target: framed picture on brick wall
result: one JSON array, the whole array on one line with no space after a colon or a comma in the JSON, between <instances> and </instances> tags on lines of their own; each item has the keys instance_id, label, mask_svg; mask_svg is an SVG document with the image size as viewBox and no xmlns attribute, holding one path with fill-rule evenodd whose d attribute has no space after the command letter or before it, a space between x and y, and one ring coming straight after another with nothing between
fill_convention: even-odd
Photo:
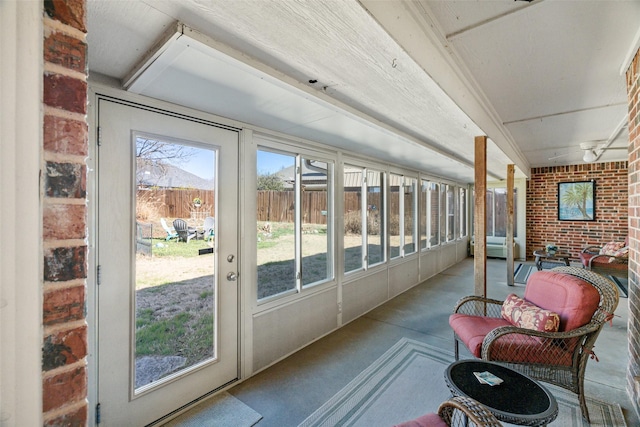
<instances>
[{"instance_id":1,"label":"framed picture on brick wall","mask_svg":"<svg viewBox=\"0 0 640 427\"><path fill-rule=\"evenodd\" d=\"M590 181L570 182L562 182L558 183L558 219L572 221L594 221L596 216L595 213L595 180Z\"/></svg>"}]
</instances>

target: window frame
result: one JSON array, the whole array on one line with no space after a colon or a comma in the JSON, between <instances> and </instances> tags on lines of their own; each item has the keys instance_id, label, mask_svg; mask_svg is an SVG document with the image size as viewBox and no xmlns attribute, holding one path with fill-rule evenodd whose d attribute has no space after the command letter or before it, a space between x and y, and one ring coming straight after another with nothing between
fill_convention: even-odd
<instances>
[{"instance_id":1,"label":"window frame","mask_svg":"<svg viewBox=\"0 0 640 427\"><path fill-rule=\"evenodd\" d=\"M298 145L291 145L262 137L256 138L255 152L256 158L256 178L260 174L257 163L258 153L262 151L289 156L295 159L294 171L295 175L294 192L294 247L295 283L294 288L258 299L258 289L260 285L257 273L258 264L256 255L255 296L255 305L260 306L276 301L281 301L287 298L296 298L319 287L328 286L336 282L336 259L335 240L336 236L335 219L335 181L337 159L324 152L306 149ZM302 218L302 163L303 159L318 161L327 163L327 262L330 272L325 279L304 285L304 280L302 268L302 229L303 225ZM256 239L255 247L257 251L257 239Z\"/></svg>"}]
</instances>

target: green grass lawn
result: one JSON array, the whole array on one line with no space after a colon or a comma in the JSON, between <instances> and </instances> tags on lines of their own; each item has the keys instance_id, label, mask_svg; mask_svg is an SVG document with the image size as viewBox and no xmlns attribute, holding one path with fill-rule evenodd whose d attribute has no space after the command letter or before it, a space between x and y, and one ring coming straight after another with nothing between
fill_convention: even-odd
<instances>
[{"instance_id":1,"label":"green grass lawn","mask_svg":"<svg viewBox=\"0 0 640 427\"><path fill-rule=\"evenodd\" d=\"M204 240L200 240L192 239L187 243L175 240L167 241L164 239L153 238L152 241L152 255L159 257L193 257L199 255L198 250L211 247L212 243Z\"/></svg>"},{"instance_id":2,"label":"green grass lawn","mask_svg":"<svg viewBox=\"0 0 640 427\"><path fill-rule=\"evenodd\" d=\"M212 247L212 242L192 239L187 243L154 238L152 242L152 258L141 256L138 262L148 264L139 264L137 273L138 297L155 295L159 302L154 308L140 308L136 314L136 357L177 355L187 358L187 367L213 356L214 322L213 289L205 285L213 280L213 271L205 267L201 277L200 268L207 263L193 258L199 256L199 250ZM277 294L295 286L295 267L291 253L294 231L294 223L272 223L266 228L264 224L258 224L257 249L274 255L275 259L257 267L260 280L259 297ZM327 253L315 253L303 257L304 285L323 279L327 273ZM305 244L317 241L326 246L326 225L305 225L303 240ZM178 289L191 286L193 281L204 281L203 288L194 288L187 304L185 295L180 296ZM171 278L172 271L189 271L193 277ZM175 307L168 316L166 308L170 306ZM142 265L148 266L142 275Z\"/></svg>"}]
</instances>

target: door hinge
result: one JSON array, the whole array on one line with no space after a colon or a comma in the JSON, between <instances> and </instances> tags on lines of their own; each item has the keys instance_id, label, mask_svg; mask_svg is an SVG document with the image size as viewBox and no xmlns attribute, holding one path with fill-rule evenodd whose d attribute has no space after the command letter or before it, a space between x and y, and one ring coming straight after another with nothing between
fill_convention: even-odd
<instances>
[{"instance_id":1,"label":"door hinge","mask_svg":"<svg viewBox=\"0 0 640 427\"><path fill-rule=\"evenodd\" d=\"M100 146L102 145L102 129L103 128L99 127L97 129L97 145Z\"/></svg>"},{"instance_id":2,"label":"door hinge","mask_svg":"<svg viewBox=\"0 0 640 427\"><path fill-rule=\"evenodd\" d=\"M101 265L98 265L96 271L96 279L97 285L100 285L101 283Z\"/></svg>"},{"instance_id":3,"label":"door hinge","mask_svg":"<svg viewBox=\"0 0 640 427\"><path fill-rule=\"evenodd\" d=\"M96 424L100 424L101 422L101 410L100 412L101 406L99 402L97 405L96 403L95 416L95 422Z\"/></svg>"}]
</instances>

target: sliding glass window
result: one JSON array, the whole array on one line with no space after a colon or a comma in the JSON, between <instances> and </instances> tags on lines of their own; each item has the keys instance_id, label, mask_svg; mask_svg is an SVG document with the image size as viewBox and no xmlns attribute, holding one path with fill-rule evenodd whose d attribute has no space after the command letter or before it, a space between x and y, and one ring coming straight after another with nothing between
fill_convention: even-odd
<instances>
[{"instance_id":1,"label":"sliding glass window","mask_svg":"<svg viewBox=\"0 0 640 427\"><path fill-rule=\"evenodd\" d=\"M435 182L429 182L428 214L429 216L427 220L429 227L428 236L429 234L429 247L434 247L440 244L440 220L441 216L440 201L440 184Z\"/></svg>"},{"instance_id":2,"label":"sliding glass window","mask_svg":"<svg viewBox=\"0 0 640 427\"><path fill-rule=\"evenodd\" d=\"M401 234L403 206L403 195L404 177L400 175L391 173L390 175L389 204L389 235L390 259L394 259L401 256Z\"/></svg>"},{"instance_id":3,"label":"sliding glass window","mask_svg":"<svg viewBox=\"0 0 640 427\"><path fill-rule=\"evenodd\" d=\"M333 246L330 237L332 233L331 222L328 221L332 196L332 163L302 157L301 164L301 206L302 210L301 221L302 225L301 229L302 283L303 287L329 280L333 278L333 264L332 260Z\"/></svg>"},{"instance_id":4,"label":"sliding glass window","mask_svg":"<svg viewBox=\"0 0 640 427\"><path fill-rule=\"evenodd\" d=\"M297 154L259 149L257 153L257 294L258 300L300 292L303 287L328 281L333 279L332 219L331 212L333 164L327 161L317 160Z\"/></svg>"},{"instance_id":5,"label":"sliding glass window","mask_svg":"<svg viewBox=\"0 0 640 427\"><path fill-rule=\"evenodd\" d=\"M426 180L421 180L419 203L420 207L419 214L420 250L424 250L428 248L428 236L429 230L428 225L429 201L429 182Z\"/></svg>"},{"instance_id":6,"label":"sliding glass window","mask_svg":"<svg viewBox=\"0 0 640 427\"><path fill-rule=\"evenodd\" d=\"M384 181L385 173L377 170L367 169L366 192L366 221L367 251L366 258L368 267L380 264L386 261L385 252L384 201Z\"/></svg>"},{"instance_id":7,"label":"sliding glass window","mask_svg":"<svg viewBox=\"0 0 640 427\"><path fill-rule=\"evenodd\" d=\"M362 207L363 199L363 195L364 177L365 169L361 167L345 165L343 175L343 202L344 210L343 214L344 222L344 232L343 236L344 254L344 272L347 273L364 269L363 211Z\"/></svg>"},{"instance_id":8,"label":"sliding glass window","mask_svg":"<svg viewBox=\"0 0 640 427\"><path fill-rule=\"evenodd\" d=\"M466 196L467 194L467 190L461 187L459 190L459 212L460 226L459 228L460 232L459 236L463 237L467 236L467 200Z\"/></svg>"},{"instance_id":9,"label":"sliding glass window","mask_svg":"<svg viewBox=\"0 0 640 427\"><path fill-rule=\"evenodd\" d=\"M417 252L417 247L416 243L417 235L417 178L404 177L404 213L403 217L404 221L403 227L404 233L403 245L404 243L404 255L408 255Z\"/></svg>"},{"instance_id":10,"label":"sliding glass window","mask_svg":"<svg viewBox=\"0 0 640 427\"><path fill-rule=\"evenodd\" d=\"M447 184L445 187L446 189L446 213L447 217L446 226L446 241L452 241L456 239L457 212L456 197L455 186Z\"/></svg>"},{"instance_id":11,"label":"sliding glass window","mask_svg":"<svg viewBox=\"0 0 640 427\"><path fill-rule=\"evenodd\" d=\"M495 204L494 197L494 193L493 189L487 189L486 192L486 236L494 236L495 231L494 227L495 223L494 218L494 208Z\"/></svg>"},{"instance_id":12,"label":"sliding glass window","mask_svg":"<svg viewBox=\"0 0 640 427\"><path fill-rule=\"evenodd\" d=\"M506 188L492 188L487 190L487 236L502 237L506 237L507 211ZM517 189L514 189L514 237L517 237Z\"/></svg>"},{"instance_id":13,"label":"sliding glass window","mask_svg":"<svg viewBox=\"0 0 640 427\"><path fill-rule=\"evenodd\" d=\"M358 166L344 165L344 272L348 273L361 270L386 262L385 229L385 173L381 171Z\"/></svg>"}]
</instances>

